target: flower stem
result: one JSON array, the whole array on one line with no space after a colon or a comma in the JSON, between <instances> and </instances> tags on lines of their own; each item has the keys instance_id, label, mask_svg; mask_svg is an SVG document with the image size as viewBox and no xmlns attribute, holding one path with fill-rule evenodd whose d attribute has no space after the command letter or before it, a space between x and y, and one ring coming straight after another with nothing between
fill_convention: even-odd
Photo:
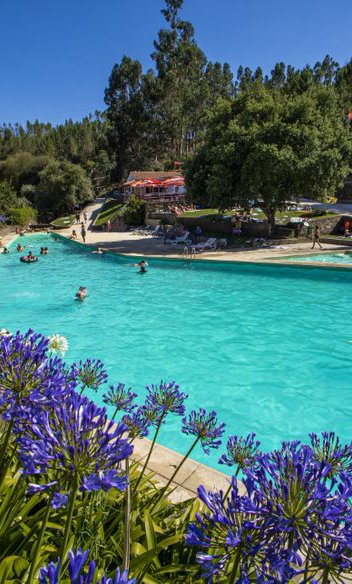
<instances>
[{"instance_id":1,"label":"flower stem","mask_svg":"<svg viewBox=\"0 0 352 584\"><path fill-rule=\"evenodd\" d=\"M39 553L42 543L46 528L48 521L51 508L49 500L47 505L43 519L41 529L37 541L34 553L34 557L32 561L29 573L27 583L31 584L34 579L36 568Z\"/></svg>"},{"instance_id":2,"label":"flower stem","mask_svg":"<svg viewBox=\"0 0 352 584\"><path fill-rule=\"evenodd\" d=\"M134 489L134 493L135 493L137 489L144 474L148 464L153 450L160 430L162 423L166 413L164 412L161 417L158 424L148 455L142 469Z\"/></svg>"},{"instance_id":3,"label":"flower stem","mask_svg":"<svg viewBox=\"0 0 352 584\"><path fill-rule=\"evenodd\" d=\"M66 554L66 550L69 538L73 516L76 499L77 495L78 488L76 483L75 487L70 496L68 511L66 521L65 527L62 544L60 554L60 574L62 569Z\"/></svg>"},{"instance_id":4,"label":"flower stem","mask_svg":"<svg viewBox=\"0 0 352 584\"><path fill-rule=\"evenodd\" d=\"M226 501L228 497L232 487L232 481L231 479L230 484L223 498L224 501ZM239 473L240 468L238 467L234 476L236 478L236 482L237 482L237 478Z\"/></svg>"},{"instance_id":5,"label":"flower stem","mask_svg":"<svg viewBox=\"0 0 352 584\"><path fill-rule=\"evenodd\" d=\"M125 461L125 467L127 483L127 486L125 494L125 539L124 543L123 566L123 570L129 571L130 565L130 526L131 504L130 476L129 467L129 457Z\"/></svg>"},{"instance_id":6,"label":"flower stem","mask_svg":"<svg viewBox=\"0 0 352 584\"><path fill-rule=\"evenodd\" d=\"M12 419L8 424L4 438L4 440L1 446L1 451L2 453L0 467L0 490L6 477L7 472L11 464L15 448L13 448L11 454L6 458L8 447L10 440L14 421Z\"/></svg>"},{"instance_id":7,"label":"flower stem","mask_svg":"<svg viewBox=\"0 0 352 584\"><path fill-rule=\"evenodd\" d=\"M171 477L168 481L166 485L162 488L160 493L156 500L151 509L151 511L153 511L159 501L166 492L168 488L173 481L179 471L192 452L199 441L200 437L198 436L188 451L184 456L182 460L175 470Z\"/></svg>"},{"instance_id":8,"label":"flower stem","mask_svg":"<svg viewBox=\"0 0 352 584\"><path fill-rule=\"evenodd\" d=\"M241 549L238 549L237 554L237 556L234 562L234 564L229 580L229 584L233 584L235 583L237 574L238 568L240 562L241 554Z\"/></svg>"},{"instance_id":9,"label":"flower stem","mask_svg":"<svg viewBox=\"0 0 352 584\"><path fill-rule=\"evenodd\" d=\"M114 419L116 415L119 410L119 407L116 407L116 408L113 415L111 419L114 420Z\"/></svg>"}]
</instances>

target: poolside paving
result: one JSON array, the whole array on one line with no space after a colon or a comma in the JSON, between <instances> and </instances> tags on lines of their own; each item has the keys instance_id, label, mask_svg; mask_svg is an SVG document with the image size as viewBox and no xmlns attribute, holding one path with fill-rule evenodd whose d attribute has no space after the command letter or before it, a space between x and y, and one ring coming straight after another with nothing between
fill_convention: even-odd
<instances>
[{"instance_id":1,"label":"poolside paving","mask_svg":"<svg viewBox=\"0 0 352 584\"><path fill-rule=\"evenodd\" d=\"M181 258L185 245L165 245L163 239L131 231L117 232L94 231L91 229L92 219L101 205L100 201L87 207L88 218L86 243L98 247L124 255ZM274 259L276 264L280 258L287 264L287 255L298 256L307 253L321 253L320 248L311 249L311 242L281 245L266 248L230 248L226 250L197 254L194 261L211 260L237 262L270 262ZM323 244L324 252L345 249L350 249L342 244ZM72 233L72 228L58 231L61 235L68 237ZM75 228L80 240L79 224ZM304 265L311 265L307 261ZM334 265L339 267L339 263Z\"/></svg>"},{"instance_id":2,"label":"poolside paving","mask_svg":"<svg viewBox=\"0 0 352 584\"><path fill-rule=\"evenodd\" d=\"M197 489L199 485L203 485L207 490L222 490L226 492L229 486L230 477L219 471L189 458L183 465L173 481L172 486L174 489L169 498L175 503L197 497ZM156 444L149 462L147 466L147 470L154 475L154 480L164 486L171 477L175 470L182 460L183 456L179 453L159 444ZM151 443L149 439L136 439L134 443L134 450L133 459L143 465L148 454ZM243 484L239 482L239 489L240 493L244 493L245 489Z\"/></svg>"}]
</instances>

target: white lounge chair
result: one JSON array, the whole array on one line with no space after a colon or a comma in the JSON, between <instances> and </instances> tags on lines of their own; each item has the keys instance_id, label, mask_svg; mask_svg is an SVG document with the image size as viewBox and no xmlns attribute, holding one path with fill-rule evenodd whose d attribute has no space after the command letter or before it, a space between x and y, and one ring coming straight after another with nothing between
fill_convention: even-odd
<instances>
[{"instance_id":1,"label":"white lounge chair","mask_svg":"<svg viewBox=\"0 0 352 584\"><path fill-rule=\"evenodd\" d=\"M191 244L192 242L189 238L190 232L188 231L186 231L183 236L176 237L174 240L167 240L167 243L170 243L174 245L181 244Z\"/></svg>"},{"instance_id":2,"label":"white lounge chair","mask_svg":"<svg viewBox=\"0 0 352 584\"><path fill-rule=\"evenodd\" d=\"M217 238L211 237L206 241L207 242L196 244L198 245L194 246L196 251L201 252L206 250L215 251L217 248L218 243Z\"/></svg>"}]
</instances>

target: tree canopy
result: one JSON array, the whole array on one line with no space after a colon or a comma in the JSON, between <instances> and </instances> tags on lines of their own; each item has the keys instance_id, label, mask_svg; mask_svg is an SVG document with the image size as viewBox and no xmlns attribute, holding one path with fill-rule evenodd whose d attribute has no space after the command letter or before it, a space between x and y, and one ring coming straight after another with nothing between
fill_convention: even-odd
<instances>
[{"instance_id":1,"label":"tree canopy","mask_svg":"<svg viewBox=\"0 0 352 584\"><path fill-rule=\"evenodd\" d=\"M291 95L276 89L261 87L254 91L241 93L231 102L221 102L209 118L209 128L203 145L187 167L187 181L190 194L202 198L205 203L225 209L239 203L247 204L250 199L259 201L271 224L275 224L275 212L286 207L288 200L304 195L322 199L328 195L333 195L351 169L352 153L351 133L340 108L335 93L328 87L318 86L301 95Z\"/></svg>"},{"instance_id":2,"label":"tree canopy","mask_svg":"<svg viewBox=\"0 0 352 584\"><path fill-rule=\"evenodd\" d=\"M352 110L352 59L341 67L329 54L312 66L307 65L300 69L278 61L268 74L259 66L253 70L247 66L240 66L235 76L227 63L211 62L197 43L193 25L182 17L184 0L166 0L163 10L164 23L154 42L152 54L153 68L145 71L139 61L126 55L113 66L104 95L106 110L87 116L80 121L69 120L57 126L37 121L0 127L0 180L8 179L19 197L24 196L39 208L40 213L58 213L80 203L88 197L80 195L75 182L79 171L64 174L71 177L73 183L66 194L54 184L58 179L57 162L61 170L66 163L79 166L86 193L96 187L122 181L133 168L154 170L172 168L174 161L186 162L188 189L193 198L224 206L237 198L263 197L276 208L304 187L305 192L322 197L327 191L331 195L349 171L349 152L350 136L347 126L347 116ZM47 197L42 187L43 176L49 181L47 167L55 173Z\"/></svg>"}]
</instances>

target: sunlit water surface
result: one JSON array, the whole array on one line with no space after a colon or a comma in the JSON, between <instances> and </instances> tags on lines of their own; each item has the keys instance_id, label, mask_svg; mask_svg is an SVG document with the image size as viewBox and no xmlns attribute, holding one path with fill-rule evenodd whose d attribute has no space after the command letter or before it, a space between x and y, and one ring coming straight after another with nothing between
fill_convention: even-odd
<instances>
[{"instance_id":1,"label":"sunlit water surface","mask_svg":"<svg viewBox=\"0 0 352 584\"><path fill-rule=\"evenodd\" d=\"M45 334L60 333L69 340L68 362L98 356L106 365L111 382L123 381L138 392L142 402L146 385L161 380L176 380L182 389L189 394L188 409L202 407L216 409L219 419L227 423L227 434L256 432L265 449L277 447L283 439L307 439L308 433L334 429L346 441L351 439L352 401L352 348L351 305L352 273L336 270L275 266L244 265L216 262L189 262L151 259L147 274L139 276L132 260L111 254L93 256L90 249L61 240L55 241L45 234L21 238L21 242L38 254L41 245L49 246L50 254L31 265L21 264L13 242L10 255L0 255L0 328L25 330L30 327ZM160 434L160 442L184 454L192 439L181 434L179 419L173 418ZM216 468L219 451L208 457L199 448L194 457ZM83 303L74 301L75 292L81 284L88 287L90 297ZM102 392L90 396L102 405Z\"/></svg>"}]
</instances>

